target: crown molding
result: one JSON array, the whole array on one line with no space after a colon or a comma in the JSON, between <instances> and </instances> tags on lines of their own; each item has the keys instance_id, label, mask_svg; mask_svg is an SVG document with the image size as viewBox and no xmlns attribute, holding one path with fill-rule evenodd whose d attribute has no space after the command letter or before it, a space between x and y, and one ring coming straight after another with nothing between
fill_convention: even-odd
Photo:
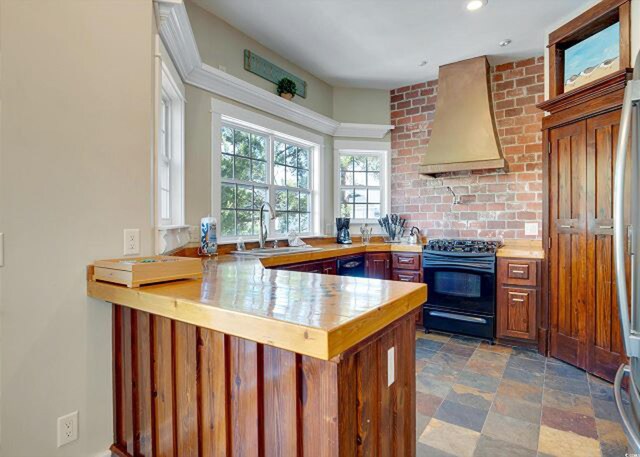
<instances>
[{"instance_id":1,"label":"crown molding","mask_svg":"<svg viewBox=\"0 0 640 457\"><path fill-rule=\"evenodd\" d=\"M337 137L348 137L369 138L382 139L388 132L395 127L392 125L366 124L352 123L341 123L333 135Z\"/></svg>"},{"instance_id":2,"label":"crown molding","mask_svg":"<svg viewBox=\"0 0 640 457\"><path fill-rule=\"evenodd\" d=\"M204 63L201 58L184 4L181 0L155 0L159 34L178 72L185 83L198 87L206 91L231 99L325 134L342 137L383 138L394 126L388 125L342 123L297 104L286 100L272 93Z\"/></svg>"}]
</instances>

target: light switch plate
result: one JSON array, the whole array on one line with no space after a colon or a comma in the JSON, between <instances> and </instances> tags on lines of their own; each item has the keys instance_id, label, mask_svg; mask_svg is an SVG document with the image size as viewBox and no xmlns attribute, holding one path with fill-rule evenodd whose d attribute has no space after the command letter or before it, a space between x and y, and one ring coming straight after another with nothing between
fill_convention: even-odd
<instances>
[{"instance_id":1,"label":"light switch plate","mask_svg":"<svg viewBox=\"0 0 640 457\"><path fill-rule=\"evenodd\" d=\"M538 234L538 223L534 222L528 222L526 223L525 224L525 236L537 236Z\"/></svg>"},{"instance_id":2,"label":"light switch plate","mask_svg":"<svg viewBox=\"0 0 640 457\"><path fill-rule=\"evenodd\" d=\"M140 255L140 229L124 229L124 255Z\"/></svg>"},{"instance_id":3,"label":"light switch plate","mask_svg":"<svg viewBox=\"0 0 640 457\"><path fill-rule=\"evenodd\" d=\"M395 379L395 347L391 347L387 353L387 385L390 386L394 383Z\"/></svg>"}]
</instances>

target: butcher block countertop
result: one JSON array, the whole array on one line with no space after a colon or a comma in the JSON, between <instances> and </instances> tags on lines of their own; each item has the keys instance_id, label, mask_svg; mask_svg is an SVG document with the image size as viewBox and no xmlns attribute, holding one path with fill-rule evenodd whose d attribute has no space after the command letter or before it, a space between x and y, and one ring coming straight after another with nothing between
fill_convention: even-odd
<instances>
[{"instance_id":1,"label":"butcher block countertop","mask_svg":"<svg viewBox=\"0 0 640 457\"><path fill-rule=\"evenodd\" d=\"M427 288L425 284L347 277L270 269L266 267L323 259L366 252L394 251L407 252L421 252L421 246L380 244L342 246L330 244L318 251L260 259L226 255L203 260L204 268L203 278L131 288L88 279L87 292L91 297L284 349L326 360L334 358L423 304L427 297Z\"/></svg>"},{"instance_id":2,"label":"butcher block countertop","mask_svg":"<svg viewBox=\"0 0 640 457\"><path fill-rule=\"evenodd\" d=\"M544 259L544 251L541 240L504 240L504 245L497 251L497 257L523 258L528 259Z\"/></svg>"}]
</instances>

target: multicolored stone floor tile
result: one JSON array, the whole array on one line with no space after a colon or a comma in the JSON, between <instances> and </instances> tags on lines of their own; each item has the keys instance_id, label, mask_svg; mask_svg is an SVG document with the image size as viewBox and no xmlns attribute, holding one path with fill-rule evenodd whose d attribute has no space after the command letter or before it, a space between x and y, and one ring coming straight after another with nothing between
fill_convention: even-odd
<instances>
[{"instance_id":1,"label":"multicolored stone floor tile","mask_svg":"<svg viewBox=\"0 0 640 457\"><path fill-rule=\"evenodd\" d=\"M416 345L416 432L418 457L503 457L591 456L604 457L622 457L627 451L627 443L616 408L611 384L555 359L546 358L527 348L492 345L474 338L436 333L426 334L418 329Z\"/></svg>"}]
</instances>

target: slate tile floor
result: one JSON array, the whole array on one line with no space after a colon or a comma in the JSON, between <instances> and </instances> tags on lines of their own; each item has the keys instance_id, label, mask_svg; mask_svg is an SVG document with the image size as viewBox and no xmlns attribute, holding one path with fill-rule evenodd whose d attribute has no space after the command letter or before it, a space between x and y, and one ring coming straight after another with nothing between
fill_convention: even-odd
<instances>
[{"instance_id":1,"label":"slate tile floor","mask_svg":"<svg viewBox=\"0 0 640 457\"><path fill-rule=\"evenodd\" d=\"M472 338L434 333L426 334L420 329L417 333L416 350L417 455L433 457L508 457L587 456L620 457L627 453L627 445L615 405L611 385L580 370L557 360L544 358L535 352L527 349L497 345L493 346Z\"/></svg>"}]
</instances>

